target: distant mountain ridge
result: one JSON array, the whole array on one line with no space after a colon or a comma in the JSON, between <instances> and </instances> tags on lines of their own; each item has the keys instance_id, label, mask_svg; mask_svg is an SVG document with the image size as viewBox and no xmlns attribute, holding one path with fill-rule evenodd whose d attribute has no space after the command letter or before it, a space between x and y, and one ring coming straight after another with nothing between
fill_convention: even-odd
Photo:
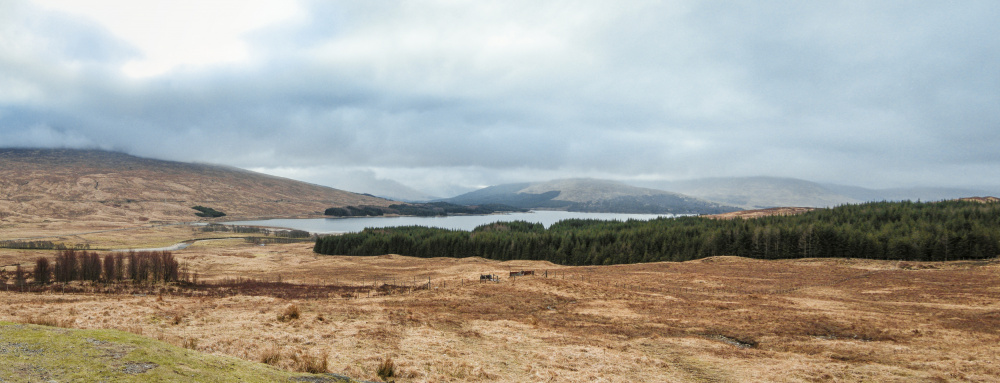
<instances>
[{"instance_id":1,"label":"distant mountain ridge","mask_svg":"<svg viewBox=\"0 0 1000 383\"><path fill-rule=\"evenodd\" d=\"M522 208L552 209L585 212L644 213L701 214L715 214L738 210L737 208L676 193L628 185L619 182L591 179L564 179L535 183L519 183L496 185L443 200L450 203L472 205L496 203Z\"/></svg>"},{"instance_id":2,"label":"distant mountain ridge","mask_svg":"<svg viewBox=\"0 0 1000 383\"><path fill-rule=\"evenodd\" d=\"M0 149L0 219L86 219L111 221L196 220L194 205L206 206L226 213L228 218L248 217L321 215L326 208L351 205L389 206L393 201L226 166L168 161L137 157L121 153L96 150L54 149Z\"/></svg>"},{"instance_id":3,"label":"distant mountain ridge","mask_svg":"<svg viewBox=\"0 0 1000 383\"><path fill-rule=\"evenodd\" d=\"M737 206L746 209L758 209L776 207L830 207L850 203L857 203L863 200L838 193L816 183L798 179L770 177L735 177L731 178L708 178L682 181L664 182L651 182L643 185L685 194L711 201Z\"/></svg>"},{"instance_id":4,"label":"distant mountain ridge","mask_svg":"<svg viewBox=\"0 0 1000 383\"><path fill-rule=\"evenodd\" d=\"M912 188L872 189L854 186L823 184L794 178L766 177L750 177L708 178L680 181L665 181L635 182L631 184L676 192L711 201L737 206L746 209L762 209L776 207L826 207L870 201L882 201L917 200L930 201L996 194L989 191L957 188Z\"/></svg>"}]
</instances>

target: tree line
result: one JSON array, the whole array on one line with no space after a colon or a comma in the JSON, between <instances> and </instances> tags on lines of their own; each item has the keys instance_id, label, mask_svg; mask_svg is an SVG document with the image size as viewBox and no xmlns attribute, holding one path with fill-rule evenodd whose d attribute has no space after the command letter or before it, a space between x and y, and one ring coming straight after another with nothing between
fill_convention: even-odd
<instances>
[{"instance_id":1,"label":"tree line","mask_svg":"<svg viewBox=\"0 0 1000 383\"><path fill-rule=\"evenodd\" d=\"M200 205L191 207L199 212L194 215L207 218L215 218L225 216L227 215L223 212L219 211L209 207L205 207Z\"/></svg>"},{"instance_id":2,"label":"tree line","mask_svg":"<svg viewBox=\"0 0 1000 383\"><path fill-rule=\"evenodd\" d=\"M32 275L35 283L46 284L54 282L65 283L75 281L86 281L111 283L129 280L135 283L157 283L176 282L187 278L186 273L181 270L181 266L170 251L137 251L109 253L102 257L97 252L79 251L68 249L58 251L53 261L45 257L37 257ZM26 277L21 277L17 280L22 280Z\"/></svg>"},{"instance_id":3,"label":"tree line","mask_svg":"<svg viewBox=\"0 0 1000 383\"><path fill-rule=\"evenodd\" d=\"M38 241L26 240L5 240L0 242L0 248L20 249L31 250L60 250L72 248L80 250L90 248L90 244L82 244L68 245L64 243L55 243L51 241L37 240Z\"/></svg>"},{"instance_id":4,"label":"tree line","mask_svg":"<svg viewBox=\"0 0 1000 383\"><path fill-rule=\"evenodd\" d=\"M314 248L315 253L345 255L379 255L391 253L420 257L459 257L476 256L499 260L545 260L564 265L603 265L663 261L684 261L718 255L732 255L762 259L813 258L831 257L921 261L940 261L993 258L1000 254L1000 205L965 201L921 202L875 202L840 206L796 215L724 220L695 217L663 218L646 221L563 220L546 229L540 224L521 222L501 222L480 226L471 231L450 230L415 226L391 228L368 228L361 232L319 237Z\"/></svg>"}]
</instances>

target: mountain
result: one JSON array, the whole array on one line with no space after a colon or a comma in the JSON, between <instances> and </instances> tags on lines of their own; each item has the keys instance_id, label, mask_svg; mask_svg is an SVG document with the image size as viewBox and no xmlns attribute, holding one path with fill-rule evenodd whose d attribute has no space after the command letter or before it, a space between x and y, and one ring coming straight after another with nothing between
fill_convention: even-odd
<instances>
[{"instance_id":1,"label":"mountain","mask_svg":"<svg viewBox=\"0 0 1000 383\"><path fill-rule=\"evenodd\" d=\"M995 194L981 190L950 188L912 188L872 189L854 186L823 184L799 179L774 177L729 177L727 178L708 178L680 181L665 181L633 182L632 185L649 187L681 193L695 197L724 204L738 206L745 209L760 209L776 207L831 207L844 204L887 200L885 201L915 200L932 201Z\"/></svg>"},{"instance_id":2,"label":"mountain","mask_svg":"<svg viewBox=\"0 0 1000 383\"><path fill-rule=\"evenodd\" d=\"M451 198L442 200L450 203L471 205L490 204L503 204L521 208L536 208L588 212L645 213L704 214L712 214L738 210L734 207L706 201L680 194L633 186L611 181L590 179L566 179L546 182L505 184L488 187Z\"/></svg>"},{"instance_id":3,"label":"mountain","mask_svg":"<svg viewBox=\"0 0 1000 383\"><path fill-rule=\"evenodd\" d=\"M994 195L998 192L979 189L928 187L894 188L886 189L869 189L849 186L824 184L824 186L830 190L838 192L852 197L858 199L868 201L895 201L908 200L935 201L955 199L969 197Z\"/></svg>"},{"instance_id":4,"label":"mountain","mask_svg":"<svg viewBox=\"0 0 1000 383\"><path fill-rule=\"evenodd\" d=\"M15 220L55 219L94 220L125 222L196 220L194 206L199 205L227 213L227 218L321 215L326 208L353 205L389 206L393 201L225 166L167 161L137 157L121 153L93 150L51 149L0 149L0 219Z\"/></svg>"},{"instance_id":5,"label":"mountain","mask_svg":"<svg viewBox=\"0 0 1000 383\"><path fill-rule=\"evenodd\" d=\"M689 195L699 198L748 209L757 209L775 207L830 207L843 204L861 202L862 200L838 193L814 182L790 178L764 177L734 177L730 178L707 178L683 181L661 182L651 182L640 184Z\"/></svg>"}]
</instances>

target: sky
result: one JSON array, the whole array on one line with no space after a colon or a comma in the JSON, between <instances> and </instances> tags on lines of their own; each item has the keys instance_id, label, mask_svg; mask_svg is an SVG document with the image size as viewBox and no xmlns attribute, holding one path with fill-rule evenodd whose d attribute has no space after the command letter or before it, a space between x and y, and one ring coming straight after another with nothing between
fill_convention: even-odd
<instances>
[{"instance_id":1,"label":"sky","mask_svg":"<svg viewBox=\"0 0 1000 383\"><path fill-rule=\"evenodd\" d=\"M154 158L229 165L352 191L384 195L404 185L440 198L495 184L581 177L631 181L683 180L706 177L775 176L877 188L923 186L960 187L1000 185L1000 1L984 1L521 1L423 0L401 1L214 1L0 0L0 147L98 148Z\"/></svg>"}]
</instances>

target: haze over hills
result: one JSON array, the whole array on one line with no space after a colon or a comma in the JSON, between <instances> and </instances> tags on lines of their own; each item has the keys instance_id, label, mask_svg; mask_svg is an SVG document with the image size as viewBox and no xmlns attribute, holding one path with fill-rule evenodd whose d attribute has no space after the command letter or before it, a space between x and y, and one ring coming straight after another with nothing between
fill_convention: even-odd
<instances>
[{"instance_id":1,"label":"haze over hills","mask_svg":"<svg viewBox=\"0 0 1000 383\"><path fill-rule=\"evenodd\" d=\"M995 194L984 190L953 188L916 188L870 189L861 187L818 183L799 179L774 177L731 177L727 178L709 178L681 181L667 181L633 182L634 185L673 191L716 202L737 206L746 209L757 209L775 207L830 207L844 204L871 201L920 200L929 201Z\"/></svg>"},{"instance_id":2,"label":"haze over hills","mask_svg":"<svg viewBox=\"0 0 1000 383\"><path fill-rule=\"evenodd\" d=\"M824 187L832 191L847 195L857 199L868 201L875 201L884 200L891 201L908 200L935 201L953 199L977 196L990 196L997 195L998 191L993 188L984 188L980 189L964 188L922 187L877 189L870 189L858 187L830 184L823 184Z\"/></svg>"},{"instance_id":3,"label":"haze over hills","mask_svg":"<svg viewBox=\"0 0 1000 383\"><path fill-rule=\"evenodd\" d=\"M740 207L746 209L753 209L794 206L799 207L826 207L861 202L862 200L834 192L816 183L798 179L770 177L734 177L732 178L708 178L682 181L641 183L640 185L678 192L699 198Z\"/></svg>"},{"instance_id":4,"label":"haze over hills","mask_svg":"<svg viewBox=\"0 0 1000 383\"><path fill-rule=\"evenodd\" d=\"M439 199L439 197L428 194L410 187L394 180L384 179L378 179L367 184L365 189L372 190L369 194L392 200L406 202L421 202L435 200ZM360 192L366 191L363 189L356 189L347 187L351 190L356 190Z\"/></svg>"},{"instance_id":5,"label":"haze over hills","mask_svg":"<svg viewBox=\"0 0 1000 383\"><path fill-rule=\"evenodd\" d=\"M321 215L325 208L352 205L388 206L393 201L225 166L156 160L107 151L64 149L0 149L0 218L11 220L27 220L45 218L123 221L170 220L196 220L192 206L201 205L222 211L233 217L248 217Z\"/></svg>"},{"instance_id":6,"label":"haze over hills","mask_svg":"<svg viewBox=\"0 0 1000 383\"><path fill-rule=\"evenodd\" d=\"M443 200L451 203L471 205L486 204L503 204L521 208L531 208L554 209L585 212L652 213L697 214L712 214L738 210L734 207L707 201L680 194L658 190L627 185L619 182L591 179L564 179L546 182L505 184L493 186Z\"/></svg>"}]
</instances>

